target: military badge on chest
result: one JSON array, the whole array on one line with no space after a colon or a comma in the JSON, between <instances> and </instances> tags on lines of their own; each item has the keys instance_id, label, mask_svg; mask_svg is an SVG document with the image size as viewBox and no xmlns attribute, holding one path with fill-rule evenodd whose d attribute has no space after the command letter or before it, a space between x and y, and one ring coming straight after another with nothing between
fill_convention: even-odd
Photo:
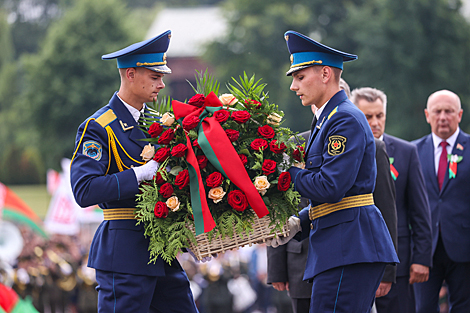
<instances>
[{"instance_id":1,"label":"military badge on chest","mask_svg":"<svg viewBox=\"0 0 470 313\"><path fill-rule=\"evenodd\" d=\"M342 154L345 150L345 146L347 139L347 138L338 135L334 135L327 138L329 139L328 150L328 154L334 156Z\"/></svg>"}]
</instances>

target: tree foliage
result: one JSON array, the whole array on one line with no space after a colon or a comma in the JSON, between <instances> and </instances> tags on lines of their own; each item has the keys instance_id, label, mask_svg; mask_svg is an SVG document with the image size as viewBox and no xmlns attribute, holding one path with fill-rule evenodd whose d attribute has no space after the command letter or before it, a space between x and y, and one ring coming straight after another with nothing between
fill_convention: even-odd
<instances>
[{"instance_id":1,"label":"tree foliage","mask_svg":"<svg viewBox=\"0 0 470 313\"><path fill-rule=\"evenodd\" d=\"M267 82L271 100L276 102L286 113L287 126L299 131L308 129L312 117L309 111L301 106L299 100L289 89L290 79L284 76L289 66L289 56L283 36L284 32L291 29L298 31L335 48L359 55L358 61L345 63L343 76L352 88L370 86L384 90L388 97L388 109L387 132L411 140L430 132L423 113L427 98L433 92L440 89L449 89L457 93L461 98L464 108L468 108L469 92L466 85L470 78L470 59L465 57L470 51L470 26L459 12L461 2L442 0L321 0L316 1L298 0L291 1L273 0L268 3L243 0L225 0L224 7L230 25L229 32L224 40L211 43L207 48L206 59L214 65L218 78L223 81L244 71L255 73ZM464 113L463 128L469 130L467 119Z\"/></svg>"},{"instance_id":2,"label":"tree foliage","mask_svg":"<svg viewBox=\"0 0 470 313\"><path fill-rule=\"evenodd\" d=\"M126 25L126 9L120 0L84 0L78 2L75 7L67 12L64 17L51 26L38 54L30 56L24 59L27 85L27 100L25 104L31 114L29 117L41 139L41 151L48 167L56 167L62 157L71 157L73 152L75 135L79 124L100 107L106 104L113 92L118 88L119 78L115 61L102 61L100 55L120 49L136 40L131 34L130 30Z\"/></svg>"}]
</instances>

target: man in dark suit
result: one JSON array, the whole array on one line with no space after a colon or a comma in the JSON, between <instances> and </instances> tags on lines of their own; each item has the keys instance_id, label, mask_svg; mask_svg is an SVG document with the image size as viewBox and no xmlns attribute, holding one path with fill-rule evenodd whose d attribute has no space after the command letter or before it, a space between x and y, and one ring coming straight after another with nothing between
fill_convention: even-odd
<instances>
[{"instance_id":1,"label":"man in dark suit","mask_svg":"<svg viewBox=\"0 0 470 313\"><path fill-rule=\"evenodd\" d=\"M470 312L470 164L470 136L462 131L459 126L463 112L458 95L448 90L441 90L429 95L425 112L426 120L430 124L432 133L413 142L417 147L422 166L431 210L432 224L432 240L433 264L428 281L415 286L417 313L428 313L439 312L439 292L444 280L447 284L449 296L450 313Z\"/></svg>"},{"instance_id":2,"label":"man in dark suit","mask_svg":"<svg viewBox=\"0 0 470 313\"><path fill-rule=\"evenodd\" d=\"M431 223L429 207L423 176L416 147L408 142L384 133L386 118L386 94L374 88L366 87L353 90L350 100L365 114L375 138L385 141L387 152L390 158L390 173L395 182L396 194L396 204L398 220L398 254L400 261L397 268L397 282L389 287L390 291L386 296L376 299L376 305L378 313L392 313L396 312L415 313L415 302L413 288L413 284L427 281L432 260L431 243Z\"/></svg>"},{"instance_id":3,"label":"man in dark suit","mask_svg":"<svg viewBox=\"0 0 470 313\"><path fill-rule=\"evenodd\" d=\"M271 283L275 289L282 291L287 289L291 298L294 313L301 313L308 312L310 304L310 299L312 288L312 284L303 280L303 274L307 259L308 245L308 240L298 241L292 238L286 245L282 245L276 248L270 247L267 248L268 260L268 283ZM377 172L376 185L373 193L375 205L379 208L390 232L393 241L396 249L397 239L397 218L395 204L395 187L392 178L389 173L390 165L384 142L376 139L376 152ZM395 282L396 272L396 265L387 265L385 271L381 284L385 284ZM350 92L349 86L341 77L339 87L344 91L349 98ZM309 202L307 198L302 197L299 206L301 208L307 207ZM307 142L310 136L310 130L299 134ZM380 284L375 296L382 296L386 290L380 289ZM316 106L311 106L313 114L316 110Z\"/></svg>"},{"instance_id":4,"label":"man in dark suit","mask_svg":"<svg viewBox=\"0 0 470 313\"><path fill-rule=\"evenodd\" d=\"M166 54L172 32L168 31L158 36L132 45L116 52L102 56L103 59L116 59L121 79L120 89L113 96L107 105L101 108L79 126L76 139L76 148L71 165L71 183L76 202L83 207L98 204L103 211L104 220L99 226L94 236L90 249L88 265L96 270L98 297L98 312L198 312L193 299L187 276L177 260L169 264L159 257L155 264L149 264L149 239L144 236L143 224L136 225L134 210L136 206L136 195L139 191L139 185L142 181L152 179L158 167L158 163L152 160L141 158L146 138L145 134L138 126L139 117L146 112L145 102L152 102L164 87L163 76L172 72L167 66Z\"/></svg>"},{"instance_id":5,"label":"man in dark suit","mask_svg":"<svg viewBox=\"0 0 470 313\"><path fill-rule=\"evenodd\" d=\"M304 106L314 105L319 109L315 114L312 132L306 149L305 167L291 167L288 171L292 178L296 191L310 200L310 206L302 210L297 217L289 217L290 236L275 238L266 243L275 247L281 244L285 244L296 234L300 240L309 238L309 249L304 279L312 281L312 290L310 312L369 312L387 264L399 263L390 234L380 212L374 204L372 192L375 186L376 170L374 138L363 114L349 100L339 84L344 62L355 60L357 56L333 49L297 32L287 31L285 37L291 57L291 67L287 74L292 76L291 88L299 97Z\"/></svg>"}]
</instances>

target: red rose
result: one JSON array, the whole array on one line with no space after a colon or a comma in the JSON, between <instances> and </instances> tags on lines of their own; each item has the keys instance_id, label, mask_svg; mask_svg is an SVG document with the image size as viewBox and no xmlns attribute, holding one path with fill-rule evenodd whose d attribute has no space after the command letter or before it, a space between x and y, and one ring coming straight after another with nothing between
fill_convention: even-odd
<instances>
[{"instance_id":1,"label":"red rose","mask_svg":"<svg viewBox=\"0 0 470 313\"><path fill-rule=\"evenodd\" d=\"M227 110L223 109L216 111L213 116L214 116L215 119L221 124L227 121L230 115L230 114Z\"/></svg>"},{"instance_id":2,"label":"red rose","mask_svg":"<svg viewBox=\"0 0 470 313\"><path fill-rule=\"evenodd\" d=\"M275 161L269 159L265 159L262 166L262 170L265 175L268 175L275 172L277 164Z\"/></svg>"},{"instance_id":3,"label":"red rose","mask_svg":"<svg viewBox=\"0 0 470 313\"><path fill-rule=\"evenodd\" d=\"M275 135L275 133L272 127L268 125L265 125L261 127L258 127L258 134L266 139L272 139Z\"/></svg>"},{"instance_id":4,"label":"red rose","mask_svg":"<svg viewBox=\"0 0 470 313\"><path fill-rule=\"evenodd\" d=\"M235 142L239 137L239 131L238 131L231 129L226 129L225 132L230 141L231 142Z\"/></svg>"},{"instance_id":5,"label":"red rose","mask_svg":"<svg viewBox=\"0 0 470 313\"><path fill-rule=\"evenodd\" d=\"M256 106L256 109L259 109L260 108L262 104L259 102L255 100L251 99L245 99L245 104L247 104L249 106Z\"/></svg>"},{"instance_id":6,"label":"red rose","mask_svg":"<svg viewBox=\"0 0 470 313\"><path fill-rule=\"evenodd\" d=\"M151 137L151 138L155 138L159 136L162 132L163 130L163 126L160 124L156 122L153 122L149 128L149 133Z\"/></svg>"},{"instance_id":7,"label":"red rose","mask_svg":"<svg viewBox=\"0 0 470 313\"><path fill-rule=\"evenodd\" d=\"M196 156L197 161L199 165L200 169L204 169L207 165L208 160L206 156L204 155L200 155Z\"/></svg>"},{"instance_id":8,"label":"red rose","mask_svg":"<svg viewBox=\"0 0 470 313\"><path fill-rule=\"evenodd\" d=\"M170 155L170 149L166 147L163 147L156 151L154 158L155 161L160 163L166 160Z\"/></svg>"},{"instance_id":9,"label":"red rose","mask_svg":"<svg viewBox=\"0 0 470 313\"><path fill-rule=\"evenodd\" d=\"M248 206L248 202L246 197L244 193L240 190L232 190L228 195L228 202L231 207L236 210L241 212L245 210Z\"/></svg>"},{"instance_id":10,"label":"red rose","mask_svg":"<svg viewBox=\"0 0 470 313\"><path fill-rule=\"evenodd\" d=\"M171 151L171 155L175 157L184 157L186 154L187 148L188 147L184 144L181 143L173 147Z\"/></svg>"},{"instance_id":11,"label":"red rose","mask_svg":"<svg viewBox=\"0 0 470 313\"><path fill-rule=\"evenodd\" d=\"M161 185L165 183L166 182L163 178L160 172L157 172L154 178L156 183L156 184Z\"/></svg>"},{"instance_id":12,"label":"red rose","mask_svg":"<svg viewBox=\"0 0 470 313\"><path fill-rule=\"evenodd\" d=\"M301 162L302 158L306 157L305 156L304 147L302 146L297 146L297 149L294 149L293 153L293 157L296 161Z\"/></svg>"},{"instance_id":13,"label":"red rose","mask_svg":"<svg viewBox=\"0 0 470 313\"><path fill-rule=\"evenodd\" d=\"M189 116L184 118L183 121L183 128L187 131L193 129L199 124L200 120L198 116L192 115L194 116Z\"/></svg>"},{"instance_id":14,"label":"red rose","mask_svg":"<svg viewBox=\"0 0 470 313\"><path fill-rule=\"evenodd\" d=\"M282 153L286 148L286 145L282 142L281 141L279 145L277 142L277 140L274 140L270 142L270 149L273 153L278 154Z\"/></svg>"},{"instance_id":15,"label":"red rose","mask_svg":"<svg viewBox=\"0 0 470 313\"><path fill-rule=\"evenodd\" d=\"M219 172L212 172L206 179L206 183L208 187L212 188L219 187L222 183L224 179L223 175Z\"/></svg>"},{"instance_id":16,"label":"red rose","mask_svg":"<svg viewBox=\"0 0 470 313\"><path fill-rule=\"evenodd\" d=\"M168 198L172 195L174 190L173 189L172 185L169 183L165 183L160 187L159 192L164 198Z\"/></svg>"},{"instance_id":17,"label":"red rose","mask_svg":"<svg viewBox=\"0 0 470 313\"><path fill-rule=\"evenodd\" d=\"M155 206L154 211L155 216L158 218L166 218L168 215L169 210L168 209L167 205L163 202L162 201L158 201Z\"/></svg>"},{"instance_id":18,"label":"red rose","mask_svg":"<svg viewBox=\"0 0 470 313\"><path fill-rule=\"evenodd\" d=\"M289 172L282 172L279 177L277 186L278 190L283 191L285 191L289 189L291 181L291 176Z\"/></svg>"},{"instance_id":19,"label":"red rose","mask_svg":"<svg viewBox=\"0 0 470 313\"><path fill-rule=\"evenodd\" d=\"M175 184L180 188L178 189L182 189L185 187L189 184L189 174L187 169L186 169L179 172L175 179Z\"/></svg>"},{"instance_id":20,"label":"red rose","mask_svg":"<svg viewBox=\"0 0 470 313\"><path fill-rule=\"evenodd\" d=\"M268 146L268 142L266 140L258 138L258 139L253 140L253 141L250 145L250 146L253 150L258 151L261 149L261 150L265 150Z\"/></svg>"},{"instance_id":21,"label":"red rose","mask_svg":"<svg viewBox=\"0 0 470 313\"><path fill-rule=\"evenodd\" d=\"M248 161L246 155L242 154L238 154L244 166L246 165Z\"/></svg>"},{"instance_id":22,"label":"red rose","mask_svg":"<svg viewBox=\"0 0 470 313\"><path fill-rule=\"evenodd\" d=\"M249 112L245 111L236 111L232 113L232 119L239 124L241 124L247 122L251 116L251 115Z\"/></svg>"},{"instance_id":23,"label":"red rose","mask_svg":"<svg viewBox=\"0 0 470 313\"><path fill-rule=\"evenodd\" d=\"M199 140L195 139L192 144L193 147L196 147L200 149L201 148L198 143L198 141Z\"/></svg>"},{"instance_id":24,"label":"red rose","mask_svg":"<svg viewBox=\"0 0 470 313\"><path fill-rule=\"evenodd\" d=\"M198 107L202 107L203 106L205 102L205 98L204 95L200 94L197 94L191 98L188 102L188 104L193 105Z\"/></svg>"},{"instance_id":25,"label":"red rose","mask_svg":"<svg viewBox=\"0 0 470 313\"><path fill-rule=\"evenodd\" d=\"M163 133L158 140L158 143L161 144L169 144L171 140L172 140L175 138L175 134L173 129L169 128L164 132Z\"/></svg>"}]
</instances>

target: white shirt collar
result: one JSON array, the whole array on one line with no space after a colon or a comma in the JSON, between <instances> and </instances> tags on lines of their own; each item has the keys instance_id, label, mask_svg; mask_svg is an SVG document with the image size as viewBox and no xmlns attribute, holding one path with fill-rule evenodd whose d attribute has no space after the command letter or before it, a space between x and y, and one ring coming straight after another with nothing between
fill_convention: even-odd
<instances>
[{"instance_id":1,"label":"white shirt collar","mask_svg":"<svg viewBox=\"0 0 470 313\"><path fill-rule=\"evenodd\" d=\"M452 150L454 146L460 130L459 126L456 131L450 137L445 140L448 144L448 150L452 151ZM438 148L440 144L444 139L441 138L434 133L432 133L432 137L433 141L434 149L436 149Z\"/></svg>"},{"instance_id":2,"label":"white shirt collar","mask_svg":"<svg viewBox=\"0 0 470 313\"><path fill-rule=\"evenodd\" d=\"M135 121L137 123L142 113L143 115L146 106L144 102L142 109L140 111L138 110L134 107L130 105L120 98L119 95L117 95L118 97L122 102L131 114Z\"/></svg>"},{"instance_id":3,"label":"white shirt collar","mask_svg":"<svg viewBox=\"0 0 470 313\"><path fill-rule=\"evenodd\" d=\"M327 105L329 101L329 99L322 107L316 110L315 115L317 119L318 120L319 120L322 113L324 109Z\"/></svg>"},{"instance_id":4,"label":"white shirt collar","mask_svg":"<svg viewBox=\"0 0 470 313\"><path fill-rule=\"evenodd\" d=\"M377 139L383 141L383 137L384 138L383 134Z\"/></svg>"}]
</instances>

